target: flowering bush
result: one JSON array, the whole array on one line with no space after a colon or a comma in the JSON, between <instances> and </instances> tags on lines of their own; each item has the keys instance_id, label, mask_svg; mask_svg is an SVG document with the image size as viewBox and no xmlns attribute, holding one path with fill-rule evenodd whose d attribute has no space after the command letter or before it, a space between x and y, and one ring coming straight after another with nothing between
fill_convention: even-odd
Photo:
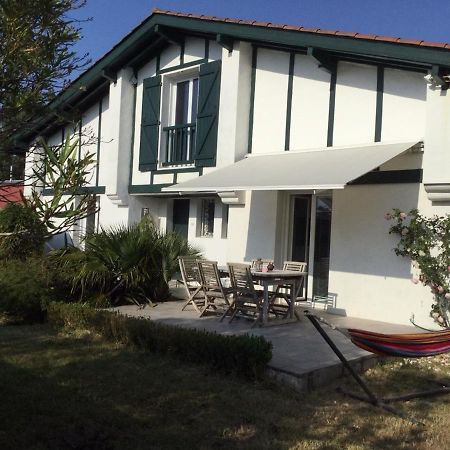
<instances>
[{"instance_id":1,"label":"flowering bush","mask_svg":"<svg viewBox=\"0 0 450 450\"><path fill-rule=\"evenodd\" d=\"M413 284L421 283L425 286L429 286L434 297L434 301L430 315L440 326L450 328L450 215L442 216L424 217L415 209L408 213L395 209L385 215L385 219L393 222L389 230L389 234L397 234L400 238L398 245L394 250L397 255L408 257L412 260L413 266L420 270L420 275L412 277Z\"/></svg>"}]
</instances>

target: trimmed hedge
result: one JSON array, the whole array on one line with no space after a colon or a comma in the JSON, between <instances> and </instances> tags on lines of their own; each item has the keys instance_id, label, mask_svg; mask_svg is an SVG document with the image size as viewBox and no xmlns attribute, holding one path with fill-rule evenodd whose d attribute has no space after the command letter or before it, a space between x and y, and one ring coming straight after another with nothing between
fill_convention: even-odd
<instances>
[{"instance_id":1,"label":"trimmed hedge","mask_svg":"<svg viewBox=\"0 0 450 450\"><path fill-rule=\"evenodd\" d=\"M182 361L205 364L215 370L229 374L235 374L250 379L258 379L262 378L266 365L272 357L272 344L262 337L245 335L239 336L225 336L211 332L185 328L155 322L145 318L134 318L125 316L118 313L102 310L97 310L89 306L80 304L50 303L47 308L47 315L48 321L58 327L73 330L85 329L99 334L108 340L154 352L171 355Z\"/></svg>"}]
</instances>

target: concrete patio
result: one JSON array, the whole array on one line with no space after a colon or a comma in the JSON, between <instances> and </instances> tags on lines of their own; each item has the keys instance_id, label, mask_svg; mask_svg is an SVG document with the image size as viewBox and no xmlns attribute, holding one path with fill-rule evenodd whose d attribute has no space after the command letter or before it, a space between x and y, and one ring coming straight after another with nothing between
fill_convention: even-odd
<instances>
[{"instance_id":1,"label":"concrete patio","mask_svg":"<svg viewBox=\"0 0 450 450\"><path fill-rule=\"evenodd\" d=\"M217 316L212 315L200 318L197 312L193 307L188 307L185 311L181 311L184 301L172 301L158 304L154 307L139 309L135 306L122 306L114 309L124 314L136 317L145 317L171 325L200 329L215 332L226 335L236 335L247 334L262 336L271 341L273 345L273 356L268 367L268 375L285 384L289 385L302 392L318 387L344 375L344 368L337 357L303 314L304 309L313 310L309 307L296 307L297 311L301 319L298 322L260 328L252 328L252 322L242 319L236 320L229 324L227 320L220 322ZM328 314L319 308L317 314L336 326L358 328L387 333L397 333L418 332L413 326L404 326ZM325 326L327 332L346 357L358 371L363 371L372 366L377 361L375 356L354 346L342 333Z\"/></svg>"}]
</instances>

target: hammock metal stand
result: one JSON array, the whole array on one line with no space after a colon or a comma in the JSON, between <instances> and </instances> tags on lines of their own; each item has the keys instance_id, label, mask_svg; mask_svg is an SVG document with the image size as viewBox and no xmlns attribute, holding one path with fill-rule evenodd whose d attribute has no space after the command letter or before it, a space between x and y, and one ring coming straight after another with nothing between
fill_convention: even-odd
<instances>
[{"instance_id":1,"label":"hammock metal stand","mask_svg":"<svg viewBox=\"0 0 450 450\"><path fill-rule=\"evenodd\" d=\"M365 396L352 392L347 391L339 387L337 391L352 398L372 405L385 410L391 413L415 424L424 425L423 423L407 415L391 406L390 403L401 401L407 401L416 398L420 398L448 394L450 393L450 384L443 382L436 382L442 387L428 390L415 392L398 396L382 398L377 396L367 385L364 381L351 365L326 332L321 325L317 317L308 311L304 311L306 316L322 337L339 359L352 377L366 394Z\"/></svg>"}]
</instances>

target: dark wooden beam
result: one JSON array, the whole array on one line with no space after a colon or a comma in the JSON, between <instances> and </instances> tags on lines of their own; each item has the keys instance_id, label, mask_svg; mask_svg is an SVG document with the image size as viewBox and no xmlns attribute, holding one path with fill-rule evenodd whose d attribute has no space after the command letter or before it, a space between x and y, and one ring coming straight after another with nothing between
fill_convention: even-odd
<instances>
[{"instance_id":1,"label":"dark wooden beam","mask_svg":"<svg viewBox=\"0 0 450 450\"><path fill-rule=\"evenodd\" d=\"M117 81L117 72L114 71L108 68L106 68L102 70L102 77L114 83L118 82Z\"/></svg>"},{"instance_id":2,"label":"dark wooden beam","mask_svg":"<svg viewBox=\"0 0 450 450\"><path fill-rule=\"evenodd\" d=\"M166 39L162 37L159 37L150 44L145 46L140 52L136 53L134 57L127 62L127 66L131 67L136 71L144 64L150 59L158 54L162 48L167 45Z\"/></svg>"},{"instance_id":3,"label":"dark wooden beam","mask_svg":"<svg viewBox=\"0 0 450 450\"><path fill-rule=\"evenodd\" d=\"M336 69L337 62L336 58L323 51L316 49L317 48L308 47L307 54L317 60L319 67L324 69L330 73L334 73Z\"/></svg>"},{"instance_id":4,"label":"dark wooden beam","mask_svg":"<svg viewBox=\"0 0 450 450\"><path fill-rule=\"evenodd\" d=\"M429 71L428 70L428 74L426 77L427 81L431 83L441 87L444 90L448 90L449 86L448 76L444 75L443 71L441 67L437 65L433 65Z\"/></svg>"},{"instance_id":5,"label":"dark wooden beam","mask_svg":"<svg viewBox=\"0 0 450 450\"><path fill-rule=\"evenodd\" d=\"M155 33L166 40L168 42L175 45L183 46L184 44L184 36L178 32L173 30L168 27L167 27L157 24L154 28Z\"/></svg>"},{"instance_id":6,"label":"dark wooden beam","mask_svg":"<svg viewBox=\"0 0 450 450\"><path fill-rule=\"evenodd\" d=\"M232 37L224 35L220 33L216 35L216 42L221 46L230 52L234 51L233 50L233 47L234 41Z\"/></svg>"}]
</instances>

